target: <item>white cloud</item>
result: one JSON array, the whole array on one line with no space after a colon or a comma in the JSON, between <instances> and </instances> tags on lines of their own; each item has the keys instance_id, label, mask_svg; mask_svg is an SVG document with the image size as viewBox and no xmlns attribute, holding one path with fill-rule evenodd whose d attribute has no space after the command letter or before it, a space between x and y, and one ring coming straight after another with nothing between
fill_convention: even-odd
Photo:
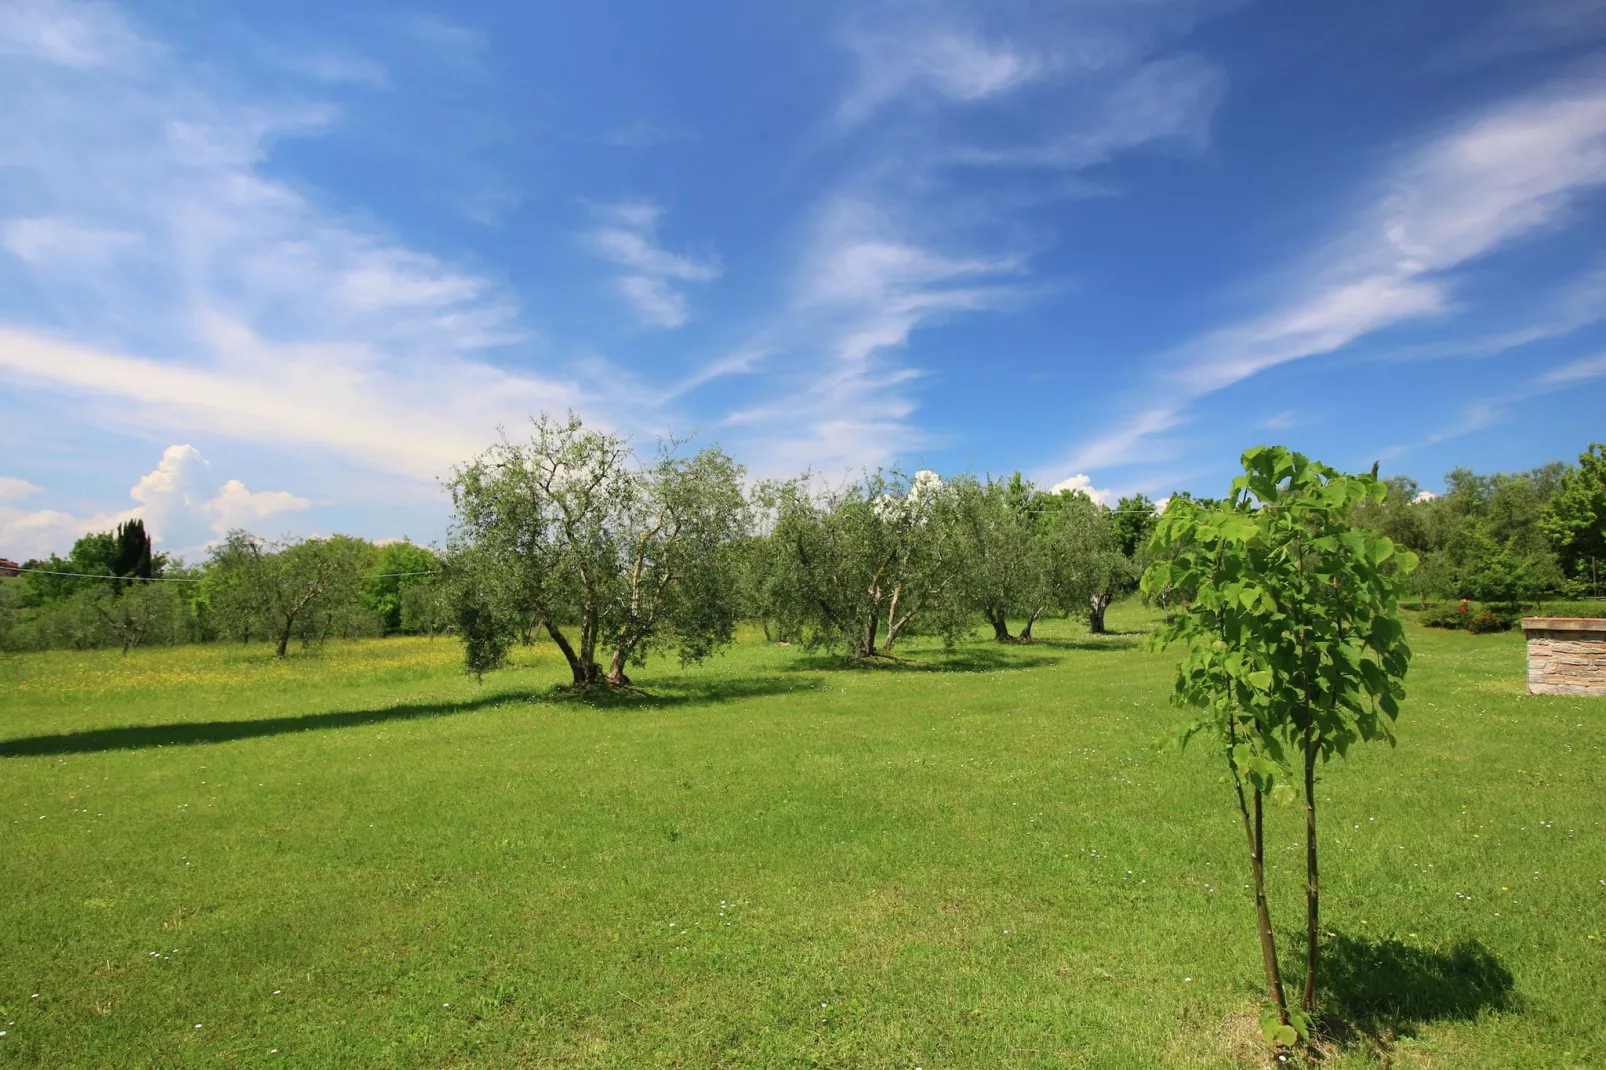
<instances>
[{"instance_id":1,"label":"white cloud","mask_svg":"<svg viewBox=\"0 0 1606 1070\"><path fill-rule=\"evenodd\" d=\"M671 282L707 282L719 277L724 271L717 258L675 254L658 245L656 231L662 208L647 202L629 202L599 207L608 222L586 234L586 245L594 255L628 270L614 281L620 293L632 303L645 326L677 328L688 319L688 299Z\"/></svg>"},{"instance_id":2,"label":"white cloud","mask_svg":"<svg viewBox=\"0 0 1606 1070\"><path fill-rule=\"evenodd\" d=\"M780 398L743 408L726 418L741 433L766 474L790 473L811 465L831 474L852 467L883 465L932 440L909 421L917 406L906 387L921 374L894 359L918 328L960 313L1002 308L1022 298L1015 280L1023 268L1017 255L957 256L941 253L912 233L912 227L873 201L843 194L828 202L818 215L796 281L792 305L752 347L761 352L800 351L814 358L796 363L784 380Z\"/></svg>"},{"instance_id":3,"label":"white cloud","mask_svg":"<svg viewBox=\"0 0 1606 1070\"><path fill-rule=\"evenodd\" d=\"M411 247L374 223L335 213L269 166L274 145L284 138L326 132L336 116L320 104L281 105L237 96L133 28L115 9L99 5L55 3L0 7L0 40L28 61L0 62L0 99L30 101L28 108L0 109L0 203L28 203L29 215L0 222L0 239L17 257L0 256L0 380L72 399L63 411L100 429L122 425L165 434L216 433L268 442L277 447L315 446L362 465L431 480L488 444L498 423L517 425L532 411L574 409L607 424L612 410L588 393L568 367L559 379L499 356L494 364L481 351L517 345L534 355L515 297L498 279ZM26 291L43 295L23 306L5 299Z\"/></svg>"},{"instance_id":4,"label":"white cloud","mask_svg":"<svg viewBox=\"0 0 1606 1070\"><path fill-rule=\"evenodd\" d=\"M437 57L461 63L476 63L488 47L486 35L480 30L431 15L415 14L402 19L400 25L402 31L427 48L431 54Z\"/></svg>"},{"instance_id":5,"label":"white cloud","mask_svg":"<svg viewBox=\"0 0 1606 1070\"><path fill-rule=\"evenodd\" d=\"M954 101L978 101L1003 94L1031 79L1043 64L1020 48L1003 41L986 41L975 35L953 27L900 27L874 32L857 29L849 33L847 41L858 62L858 83L840 105L838 119L845 124L859 123L883 105L911 90L923 90Z\"/></svg>"},{"instance_id":6,"label":"white cloud","mask_svg":"<svg viewBox=\"0 0 1606 1070\"><path fill-rule=\"evenodd\" d=\"M128 250L139 245L142 239L140 234L128 231L77 225L66 219L48 218L13 218L0 221L0 243L19 258L36 265L53 262L65 265L102 265Z\"/></svg>"},{"instance_id":7,"label":"white cloud","mask_svg":"<svg viewBox=\"0 0 1606 1070\"><path fill-rule=\"evenodd\" d=\"M7 502L39 491L40 488L29 482L20 478L7 476L0 476L0 502Z\"/></svg>"},{"instance_id":8,"label":"white cloud","mask_svg":"<svg viewBox=\"0 0 1606 1070\"><path fill-rule=\"evenodd\" d=\"M276 347L234 324L225 324L236 336L218 340L229 366L219 369L199 368L62 343L41 335L0 329L0 374L72 395L117 399L116 418L153 430L180 427L283 445L311 445L376 469L423 479L437 478L485 447L498 424L517 425L532 412L565 410L581 400L579 392L495 369L486 364L444 358L432 366L416 366L408 376L381 366L377 353L360 348L349 351L333 346Z\"/></svg>"},{"instance_id":9,"label":"white cloud","mask_svg":"<svg viewBox=\"0 0 1606 1070\"><path fill-rule=\"evenodd\" d=\"M0 9L0 55L36 60L77 68L89 68L116 63L123 64L150 57L155 50L150 43L140 38L116 11L103 5L60 2L53 0L9 0Z\"/></svg>"},{"instance_id":10,"label":"white cloud","mask_svg":"<svg viewBox=\"0 0 1606 1070\"><path fill-rule=\"evenodd\" d=\"M1412 503L1418 503L1436 500L1439 496L1433 492L1426 490L1419 490L1415 496L1411 499Z\"/></svg>"},{"instance_id":11,"label":"white cloud","mask_svg":"<svg viewBox=\"0 0 1606 1070\"><path fill-rule=\"evenodd\" d=\"M129 493L139 505L138 512L159 544L182 547L204 544L237 527L252 527L281 513L305 511L312 506L308 499L283 491L252 492L237 478L219 484L211 472L211 464L191 445L170 445L155 469L141 478Z\"/></svg>"},{"instance_id":12,"label":"white cloud","mask_svg":"<svg viewBox=\"0 0 1606 1070\"><path fill-rule=\"evenodd\" d=\"M661 279L638 275L626 275L615 280L621 294L631 301L644 324L657 327L675 328L684 324L688 317L688 302L686 297Z\"/></svg>"},{"instance_id":13,"label":"white cloud","mask_svg":"<svg viewBox=\"0 0 1606 1070\"><path fill-rule=\"evenodd\" d=\"M1288 430L1300 424L1300 414L1294 410L1284 410L1260 420L1256 425L1259 429L1268 430Z\"/></svg>"},{"instance_id":14,"label":"white cloud","mask_svg":"<svg viewBox=\"0 0 1606 1070\"><path fill-rule=\"evenodd\" d=\"M251 492L238 478L219 483L205 458L191 445L168 446L155 468L139 478L129 492L136 506L122 510L81 517L54 509L26 511L0 504L0 554L21 558L47 556L50 552L65 553L77 538L89 532L108 530L118 523L135 518L142 519L156 544L167 550L194 554L234 527L254 527L284 513L304 511L312 505L307 499L284 491ZM26 488L25 493L38 490L20 480L9 480ZM5 491L6 481L0 480L0 492Z\"/></svg>"},{"instance_id":15,"label":"white cloud","mask_svg":"<svg viewBox=\"0 0 1606 1070\"><path fill-rule=\"evenodd\" d=\"M274 58L280 67L294 74L324 83L359 85L374 89L389 89L392 85L388 70L377 61L369 57L317 48L309 50L285 49L276 53Z\"/></svg>"},{"instance_id":16,"label":"white cloud","mask_svg":"<svg viewBox=\"0 0 1606 1070\"><path fill-rule=\"evenodd\" d=\"M1100 505L1114 507L1120 496L1109 490L1098 489L1093 486L1091 477L1079 473L1052 485L1049 493L1078 492L1084 494Z\"/></svg>"},{"instance_id":17,"label":"white cloud","mask_svg":"<svg viewBox=\"0 0 1606 1070\"><path fill-rule=\"evenodd\" d=\"M1541 386L1557 388L1592 379L1606 376L1606 353L1576 360L1546 373L1540 380Z\"/></svg>"},{"instance_id":18,"label":"white cloud","mask_svg":"<svg viewBox=\"0 0 1606 1070\"><path fill-rule=\"evenodd\" d=\"M967 146L954 150L949 157L956 162L976 165L1083 168L1108 161L1119 152L1152 143L1170 142L1196 150L1203 149L1209 140L1210 121L1225 92L1225 76L1219 67L1197 56L1183 55L1145 62L1101 88L1099 92L1081 95L1063 109L1062 129L1051 131L1039 142L990 148Z\"/></svg>"},{"instance_id":19,"label":"white cloud","mask_svg":"<svg viewBox=\"0 0 1606 1070\"><path fill-rule=\"evenodd\" d=\"M128 517L128 513L98 515L85 518L54 510L26 511L0 505L0 555L20 561L46 558L52 552L65 553L76 539L89 531L108 530Z\"/></svg>"},{"instance_id":20,"label":"white cloud","mask_svg":"<svg viewBox=\"0 0 1606 1070\"><path fill-rule=\"evenodd\" d=\"M1407 321L1447 314L1451 306L1452 272L1562 219L1579 196L1606 183L1606 82L1598 77L1565 81L1482 114L1429 141L1395 168L1386 192L1345 229L1347 235L1292 274L1298 280L1289 296L1258 316L1200 336L1167 356L1165 381L1147 392L1159 398L1136 419L1083 445L1072 461L1075 466L1132 462L1141 440L1179 426L1190 402L1281 364L1333 352L1364 336Z\"/></svg>"}]
</instances>

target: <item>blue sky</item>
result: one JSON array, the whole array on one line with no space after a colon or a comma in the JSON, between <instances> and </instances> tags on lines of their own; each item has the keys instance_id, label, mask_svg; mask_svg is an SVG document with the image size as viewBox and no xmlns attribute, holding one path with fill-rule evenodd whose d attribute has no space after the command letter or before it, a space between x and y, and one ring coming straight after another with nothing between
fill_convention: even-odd
<instances>
[{"instance_id":1,"label":"blue sky","mask_svg":"<svg viewBox=\"0 0 1606 1070\"><path fill-rule=\"evenodd\" d=\"M1280 441L1344 468L1409 473L1431 488L1450 466L1513 470L1576 454L1606 426L1606 1L1291 4L1163 0L1052 3L654 4L122 4L0 1L0 556L39 555L127 515L144 516L164 546L193 555L225 529L439 539L450 513L438 479L533 412L570 410L645 444L670 431L720 443L759 477L884 466L1008 473L1114 493L1220 492L1245 446Z\"/></svg>"}]
</instances>

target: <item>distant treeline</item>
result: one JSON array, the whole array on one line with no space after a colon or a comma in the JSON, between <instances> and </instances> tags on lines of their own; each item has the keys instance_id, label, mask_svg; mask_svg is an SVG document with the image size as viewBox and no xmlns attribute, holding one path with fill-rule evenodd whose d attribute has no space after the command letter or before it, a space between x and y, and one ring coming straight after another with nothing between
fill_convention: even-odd
<instances>
[{"instance_id":1,"label":"distant treeline","mask_svg":"<svg viewBox=\"0 0 1606 1070\"><path fill-rule=\"evenodd\" d=\"M1544 599L1599 597L1606 591L1606 446L1594 444L1573 465L1557 461L1526 472L1484 475L1460 467L1445 475L1446 493L1436 496L1422 494L1414 480L1400 475L1386 480L1389 492L1383 503L1364 506L1356 520L1419 554L1422 565L1403 582L1420 606L1432 601L1468 599L1515 609Z\"/></svg>"},{"instance_id":2,"label":"distant treeline","mask_svg":"<svg viewBox=\"0 0 1606 1070\"><path fill-rule=\"evenodd\" d=\"M1150 558L1156 505L1140 494L1106 507L1078 491L1047 492L1026 479L877 471L836 485L811 476L750 484L743 469L713 445L686 456L673 442L644 459L617 436L541 416L528 442L506 441L459 469L449 484L455 515L445 549L438 551L404 542L381 545L346 536L272 542L235 530L193 568L154 552L141 521L79 539L68 556L27 563L32 571L0 583L0 649L13 651L221 641L267 642L279 653L332 638L456 632L475 673L500 665L510 645L547 636L562 650L578 687L628 685L627 669L658 649L694 662L729 640L742 619L760 624L770 638L867 658L888 655L904 636L927 633L952 641L984 623L1001 643L1028 640L1043 616L1082 615L1096 633L1112 600L1134 590ZM1472 599L1510 612L1544 599L1599 596L1606 583L1606 447L1594 444L1574 465L1558 462L1525 473L1484 475L1457 468L1435 498L1405 476L1386 479L1387 496L1358 510L1355 521L1420 554L1422 566L1401 581L1416 604ZM1174 603L1187 591L1155 594Z\"/></svg>"},{"instance_id":3,"label":"distant treeline","mask_svg":"<svg viewBox=\"0 0 1606 1070\"><path fill-rule=\"evenodd\" d=\"M436 634L446 624L438 581L441 559L430 549L404 541L380 545L348 536L269 542L243 531L231 532L198 566L190 567L153 550L142 520L133 520L111 532L86 535L75 543L69 556L27 561L21 575L0 584L0 649L14 651L138 646L226 640L271 642L281 654L294 642L311 645L328 639L401 634Z\"/></svg>"}]
</instances>

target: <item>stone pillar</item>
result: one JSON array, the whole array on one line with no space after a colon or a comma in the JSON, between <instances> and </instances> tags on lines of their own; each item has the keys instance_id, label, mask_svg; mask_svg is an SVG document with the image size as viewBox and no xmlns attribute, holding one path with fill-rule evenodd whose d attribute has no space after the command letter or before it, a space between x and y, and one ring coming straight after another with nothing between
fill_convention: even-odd
<instances>
[{"instance_id":1,"label":"stone pillar","mask_svg":"<svg viewBox=\"0 0 1606 1070\"><path fill-rule=\"evenodd\" d=\"M1606 695L1606 618L1527 617L1521 621L1527 642L1528 690L1535 694Z\"/></svg>"}]
</instances>

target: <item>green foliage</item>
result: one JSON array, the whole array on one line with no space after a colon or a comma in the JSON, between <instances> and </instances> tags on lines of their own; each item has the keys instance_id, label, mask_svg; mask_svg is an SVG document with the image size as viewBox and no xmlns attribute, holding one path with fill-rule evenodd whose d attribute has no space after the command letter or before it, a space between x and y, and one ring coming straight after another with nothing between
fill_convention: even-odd
<instances>
[{"instance_id":1,"label":"green foliage","mask_svg":"<svg viewBox=\"0 0 1606 1070\"><path fill-rule=\"evenodd\" d=\"M1473 634L1510 631L1518 623L1519 615L1512 611L1495 606L1463 602L1435 607L1421 614L1418 620L1425 626L1450 630L1463 630Z\"/></svg>"},{"instance_id":2,"label":"green foliage","mask_svg":"<svg viewBox=\"0 0 1606 1070\"><path fill-rule=\"evenodd\" d=\"M371 621L360 604L364 574L370 570L376 549L366 541L345 536L267 543L242 530L235 530L211 552L207 565L205 596L222 634L245 641L261 637L272 643L279 657L285 656L290 640L298 637L305 646L320 644L332 636L350 637L371 631Z\"/></svg>"},{"instance_id":3,"label":"green foliage","mask_svg":"<svg viewBox=\"0 0 1606 1070\"><path fill-rule=\"evenodd\" d=\"M1154 533L1155 551L1163 556L1144 575L1144 589L1193 590L1193 600L1155 635L1157 645L1184 644L1187 650L1175 683L1175 700L1203 711L1182 738L1209 734L1231 770L1251 851L1269 993L1278 1007L1278 1029L1288 1025L1262 883L1260 796L1271 791L1292 796L1286 784L1296 753L1303 759L1310 889L1310 959L1303 1010L1314 1011L1316 928L1315 895L1316 849L1314 779L1316 762L1344 755L1357 740L1390 739L1410 654L1399 617L1393 578L1415 567L1415 555L1397 548L1392 539L1352 527L1348 520L1359 505L1382 502L1388 490L1373 477L1351 477L1280 447L1260 447L1243 454L1244 475L1234 480L1228 501L1216 507L1183 500L1171 504ZM1247 782L1255 800L1253 819L1242 790Z\"/></svg>"},{"instance_id":4,"label":"green foliage","mask_svg":"<svg viewBox=\"0 0 1606 1070\"><path fill-rule=\"evenodd\" d=\"M1158 520L1154 502L1144 494L1119 499L1112 520L1116 547L1128 560L1136 560L1149 544Z\"/></svg>"},{"instance_id":5,"label":"green foliage","mask_svg":"<svg viewBox=\"0 0 1606 1070\"><path fill-rule=\"evenodd\" d=\"M1580 586L1598 596L1603 590L1603 581L1606 577L1606 445L1595 443L1579 456L1577 467L1568 470L1560 477L1556 491L1545 503L1540 525L1558 554L1562 568Z\"/></svg>"},{"instance_id":6,"label":"green foliage","mask_svg":"<svg viewBox=\"0 0 1606 1070\"><path fill-rule=\"evenodd\" d=\"M404 540L379 546L364 582L362 595L363 605L374 614L383 635L405 630L415 634L422 628L404 624L404 605L411 590L427 586L441 567L440 559L432 550Z\"/></svg>"},{"instance_id":7,"label":"green foliage","mask_svg":"<svg viewBox=\"0 0 1606 1070\"><path fill-rule=\"evenodd\" d=\"M761 485L756 495L769 527L766 586L771 598L771 615L809 648L843 649L859 659L889 653L900 636L925 632L951 641L970 629L971 620L957 492L930 471L917 472L914 477L879 471L840 488L818 488L807 479Z\"/></svg>"},{"instance_id":8,"label":"green foliage","mask_svg":"<svg viewBox=\"0 0 1606 1070\"><path fill-rule=\"evenodd\" d=\"M566 422L537 418L528 443L503 442L456 472L450 484L456 514L449 546L459 628L469 646L470 671L498 649L484 637L496 630L525 639L544 628L563 653L578 691L602 682L615 686L628 683L625 669L656 647L671 646L687 661L696 661L729 640L741 607L737 542L747 527L741 468L713 446L683 458L668 443L652 466L642 470L624 439L588 429L572 414ZM608 669L599 664L599 650L612 647Z\"/></svg>"},{"instance_id":9,"label":"green foliage","mask_svg":"<svg viewBox=\"0 0 1606 1070\"><path fill-rule=\"evenodd\" d=\"M151 541L144 528L143 520L136 519L119 525L112 536L113 545L108 565L112 573L117 576L148 580L156 574Z\"/></svg>"}]
</instances>

